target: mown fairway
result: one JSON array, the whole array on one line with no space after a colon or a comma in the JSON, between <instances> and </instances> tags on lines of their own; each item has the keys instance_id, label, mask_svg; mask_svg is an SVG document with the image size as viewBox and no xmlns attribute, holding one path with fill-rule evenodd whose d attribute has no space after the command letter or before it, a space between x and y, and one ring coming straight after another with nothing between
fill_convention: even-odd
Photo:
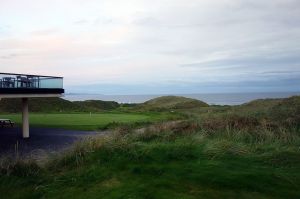
<instances>
[{"instance_id":1,"label":"mown fairway","mask_svg":"<svg viewBox=\"0 0 300 199\"><path fill-rule=\"evenodd\" d=\"M167 119L171 115L165 114L141 114L135 113L137 114L127 113L104 113L90 114L86 113L66 114L50 114L34 113L30 113L30 126L48 127L61 128L81 130L92 130L103 129L109 125L113 125L114 123L131 124L142 122L150 122ZM1 114L0 117L3 118L8 118L17 123L17 125L21 124L22 118L21 114Z\"/></svg>"}]
</instances>

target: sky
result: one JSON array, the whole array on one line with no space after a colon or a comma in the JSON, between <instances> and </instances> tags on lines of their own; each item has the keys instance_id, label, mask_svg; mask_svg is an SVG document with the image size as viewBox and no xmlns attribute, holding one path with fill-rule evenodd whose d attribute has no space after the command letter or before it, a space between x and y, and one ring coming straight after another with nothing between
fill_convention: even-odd
<instances>
[{"instance_id":1,"label":"sky","mask_svg":"<svg viewBox=\"0 0 300 199\"><path fill-rule=\"evenodd\" d=\"M213 93L240 92L265 92L300 91L300 0L294 0L125 0L25 0L0 0L0 72L23 73L60 76L64 76L64 86L67 92L110 94Z\"/></svg>"}]
</instances>

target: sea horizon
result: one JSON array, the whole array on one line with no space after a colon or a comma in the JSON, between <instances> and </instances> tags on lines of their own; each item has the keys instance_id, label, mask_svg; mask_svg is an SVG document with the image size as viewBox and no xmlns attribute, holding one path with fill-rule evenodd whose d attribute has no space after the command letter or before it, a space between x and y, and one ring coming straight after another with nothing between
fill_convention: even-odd
<instances>
[{"instance_id":1,"label":"sea horizon","mask_svg":"<svg viewBox=\"0 0 300 199\"><path fill-rule=\"evenodd\" d=\"M260 99L265 99L269 98L272 99L281 98L285 98L297 95L300 95L300 92L242 92L236 93L202 93L180 94L138 94L116 95L97 94L89 93L66 93L63 98L67 100L73 101L96 100L111 101L115 101L119 103L142 103L157 97L166 96L180 96L192 98L203 101L211 105L238 105L249 102L253 100Z\"/></svg>"}]
</instances>

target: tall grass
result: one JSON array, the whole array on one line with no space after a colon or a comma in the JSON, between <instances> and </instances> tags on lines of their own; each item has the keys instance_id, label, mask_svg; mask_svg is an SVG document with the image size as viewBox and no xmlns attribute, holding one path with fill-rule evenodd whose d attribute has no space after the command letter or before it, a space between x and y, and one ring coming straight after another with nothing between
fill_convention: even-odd
<instances>
[{"instance_id":1,"label":"tall grass","mask_svg":"<svg viewBox=\"0 0 300 199\"><path fill-rule=\"evenodd\" d=\"M186 119L152 124L146 122L145 126L135 125L117 125L113 133L95 137L89 137L75 144L68 150L57 156L50 158L47 163L40 165L33 161L7 160L0 161L0 181L4 182L9 181L5 176L16 180L14 186L26 185L27 198L54 198L58 195L62 198L100 198L221 198L299 198L300 178L299 170L300 166L300 133L297 115L294 110L289 115L289 111L283 108L277 109L278 101L266 109L263 105L264 110L249 111L249 107L221 107L221 111L215 107L186 112ZM286 117L278 117L284 111L293 122L287 124ZM0 182L0 193L11 187ZM14 192L10 191L10 196L14 196Z\"/></svg>"},{"instance_id":2,"label":"tall grass","mask_svg":"<svg viewBox=\"0 0 300 199\"><path fill-rule=\"evenodd\" d=\"M108 157L116 152L133 150L138 145L145 143L165 143L170 142L174 143L179 142L187 146L197 144L202 145L202 154L213 155L230 153L243 155L244 154L256 153L260 150L268 150L272 149L277 150L294 146L300 143L299 129L296 125L295 127L274 125L264 118L260 119L250 116L243 116L235 114L223 114L212 117L203 118L199 120L192 119L167 122L163 122L151 125L149 122L146 127L135 129L140 126L125 125L117 127L112 134L95 137L88 137L81 141L74 144L72 148L53 158L45 164L47 169L62 170L69 167L80 167L85 164L89 155L101 151L105 151ZM32 160L22 160L18 159L14 160L5 159L0 161L0 169L2 174L9 175L14 174L23 176L30 175L36 175L44 168L40 166Z\"/></svg>"}]
</instances>

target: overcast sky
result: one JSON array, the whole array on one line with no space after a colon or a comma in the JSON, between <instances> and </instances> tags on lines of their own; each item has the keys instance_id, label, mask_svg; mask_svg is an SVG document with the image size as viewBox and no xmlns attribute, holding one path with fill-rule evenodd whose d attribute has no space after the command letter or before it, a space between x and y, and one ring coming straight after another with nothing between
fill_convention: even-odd
<instances>
[{"instance_id":1,"label":"overcast sky","mask_svg":"<svg viewBox=\"0 0 300 199\"><path fill-rule=\"evenodd\" d=\"M108 94L185 93L291 91L300 91L300 0L294 0L110 0L0 0L0 72L28 73L61 76L65 76L65 86L68 92L94 92Z\"/></svg>"}]
</instances>

